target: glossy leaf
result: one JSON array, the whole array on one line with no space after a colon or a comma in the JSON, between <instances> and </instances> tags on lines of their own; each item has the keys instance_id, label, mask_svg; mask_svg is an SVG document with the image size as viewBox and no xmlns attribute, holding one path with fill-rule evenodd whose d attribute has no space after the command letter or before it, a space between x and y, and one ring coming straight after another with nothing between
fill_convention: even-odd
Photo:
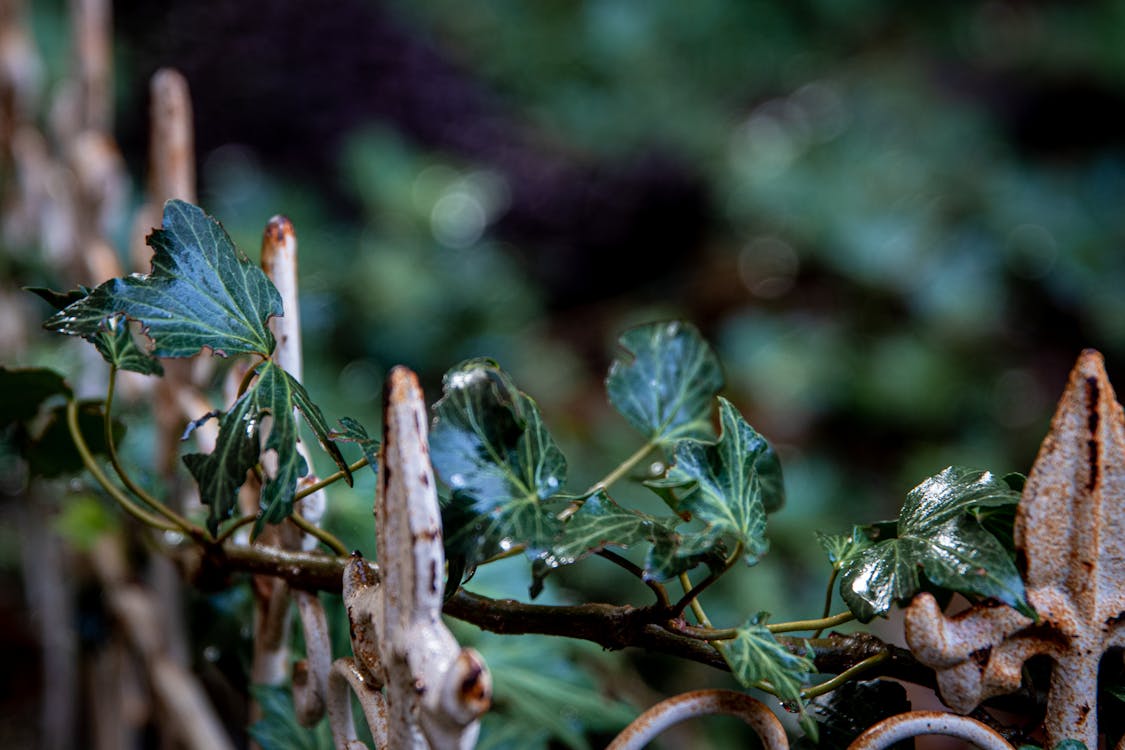
<instances>
[{"instance_id":1,"label":"glossy leaf","mask_svg":"<svg viewBox=\"0 0 1125 750\"><path fill-rule=\"evenodd\" d=\"M380 447L380 441L369 436L365 428L358 421L348 417L342 417L338 421L343 429L333 431L328 435L332 440L355 443L359 446L372 471L378 474L378 458Z\"/></svg>"},{"instance_id":2,"label":"glossy leaf","mask_svg":"<svg viewBox=\"0 0 1125 750\"><path fill-rule=\"evenodd\" d=\"M83 337L94 345L105 361L122 370L126 370L148 375L163 375L163 367L136 339L134 332L123 315L114 315L104 319L96 332ZM43 288L28 288L28 290L45 300L57 310L61 310L86 298L92 292L87 288L81 287L66 293L62 293Z\"/></svg>"},{"instance_id":3,"label":"glossy leaf","mask_svg":"<svg viewBox=\"0 0 1125 750\"><path fill-rule=\"evenodd\" d=\"M798 748L817 747L823 750L846 750L859 735L878 722L911 709L905 688L899 683L886 680L848 681L835 690L811 702L808 706L808 714L815 718L820 739L814 744L798 743ZM904 741L890 746L896 750L914 747L912 742Z\"/></svg>"},{"instance_id":4,"label":"glossy leaf","mask_svg":"<svg viewBox=\"0 0 1125 750\"><path fill-rule=\"evenodd\" d=\"M663 322L641 326L627 331L618 341L627 354L613 362L606 383L610 403L652 443L667 446L682 438L707 439L713 436L710 419L713 399L723 386L723 377L717 357L695 327L682 322Z\"/></svg>"},{"instance_id":5,"label":"glossy leaf","mask_svg":"<svg viewBox=\"0 0 1125 750\"><path fill-rule=\"evenodd\" d=\"M804 676L816 672L812 660L807 657L794 654L781 644L765 626L766 613L760 613L738 629L736 638L720 642L720 651L740 684L748 688L763 680L772 684L779 698L785 701L798 701L800 697Z\"/></svg>"},{"instance_id":6,"label":"glossy leaf","mask_svg":"<svg viewBox=\"0 0 1125 750\"><path fill-rule=\"evenodd\" d=\"M682 440L675 445L675 463L669 470L662 484L681 488L676 510L689 513L707 526L708 531L715 536L729 535L743 545L743 559L749 564L755 564L769 547L765 534L766 510L762 497L762 484L757 467L763 457L771 457L768 444L741 416L729 401L719 398L722 437L714 444L693 440ZM775 470L777 459L766 459L771 472Z\"/></svg>"},{"instance_id":7,"label":"glossy leaf","mask_svg":"<svg viewBox=\"0 0 1125 750\"><path fill-rule=\"evenodd\" d=\"M681 522L679 518L659 519L650 515L622 507L612 500L602 489L584 499L581 506L567 522L561 535L551 547L551 556L561 564L570 564L592 553L610 546L625 548L644 542L652 543L659 536L671 536L674 532L674 526Z\"/></svg>"},{"instance_id":8,"label":"glossy leaf","mask_svg":"<svg viewBox=\"0 0 1125 750\"><path fill-rule=\"evenodd\" d=\"M107 318L122 314L141 323L154 344L153 355L160 357L191 357L206 347L222 356L240 353L258 353L268 357L275 345L267 324L269 316L282 314L281 296L263 272L238 251L220 224L197 207L175 199L165 204L162 228L153 231L146 240L154 250L152 273L109 280L47 320L46 327L69 335L96 336Z\"/></svg>"},{"instance_id":9,"label":"glossy leaf","mask_svg":"<svg viewBox=\"0 0 1125 750\"><path fill-rule=\"evenodd\" d=\"M338 449L331 441L323 415L309 399L303 387L290 375L272 362L260 364L256 380L220 419L219 433L214 450L209 454L191 454L184 456L184 461L199 485L202 501L210 506L208 527L214 533L221 521L231 515L237 504L238 490L245 481L247 472L257 464L263 450L276 453L276 472L265 477L260 502L262 512L257 528L266 523L278 523L291 513L298 479L308 473L308 466L297 450L298 430L294 409L298 409L325 449L344 471L348 468ZM270 416L268 436L263 447L259 441L265 415Z\"/></svg>"},{"instance_id":10,"label":"glossy leaf","mask_svg":"<svg viewBox=\"0 0 1125 750\"><path fill-rule=\"evenodd\" d=\"M1005 482L986 472L951 467L924 482L909 493L899 518L895 537L881 541L855 555L841 567L841 594L849 607L863 623L887 612L893 603L908 601L921 588L920 571L936 586L970 595L995 598L1034 618L1034 613L1026 602L1023 583L1011 557L1002 544L975 521L969 513L980 508L998 508L1017 503L1018 495Z\"/></svg>"},{"instance_id":11,"label":"glossy leaf","mask_svg":"<svg viewBox=\"0 0 1125 750\"><path fill-rule=\"evenodd\" d=\"M470 360L451 369L443 378L443 397L433 406L435 415L430 435L430 451L435 470L446 484L455 492L472 499L478 512L485 512L549 498L561 491L566 479L566 460L543 422L535 402L516 388L506 373L489 360Z\"/></svg>"}]
</instances>

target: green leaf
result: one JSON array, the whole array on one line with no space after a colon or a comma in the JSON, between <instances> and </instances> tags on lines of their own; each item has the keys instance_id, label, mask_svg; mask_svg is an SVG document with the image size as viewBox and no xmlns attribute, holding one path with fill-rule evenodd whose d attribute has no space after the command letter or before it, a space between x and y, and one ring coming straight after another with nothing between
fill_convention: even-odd
<instances>
[{"instance_id":1,"label":"green leaf","mask_svg":"<svg viewBox=\"0 0 1125 750\"><path fill-rule=\"evenodd\" d=\"M354 419L348 417L344 417L337 420L343 429L333 431L328 435L333 440L356 443L360 448L372 471L378 474L378 456L380 448L380 440L371 437L361 423Z\"/></svg>"},{"instance_id":2,"label":"green leaf","mask_svg":"<svg viewBox=\"0 0 1125 750\"><path fill-rule=\"evenodd\" d=\"M96 332L84 337L93 344L105 361L122 370L126 370L148 375L163 375L163 369L159 361L149 354L137 340L132 329L123 315L114 315L104 319ZM26 288L31 292L45 300L57 310L61 310L88 297L92 291L87 288L81 287L66 293L62 293L43 288Z\"/></svg>"},{"instance_id":3,"label":"green leaf","mask_svg":"<svg viewBox=\"0 0 1125 750\"><path fill-rule=\"evenodd\" d=\"M724 566L727 553L725 545L711 533L704 531L674 531L664 534L664 528L659 526L654 529L655 534L652 546L646 556L644 567L645 576L651 580L666 581L701 564L705 564L712 570L719 570Z\"/></svg>"},{"instance_id":4,"label":"green leaf","mask_svg":"<svg viewBox=\"0 0 1125 750\"><path fill-rule=\"evenodd\" d=\"M585 733L592 731L617 733L636 716L636 709L606 694L599 681L582 669L583 653L593 653L582 647L575 648L544 636L525 636L518 639L492 637L479 644L493 675L494 711L503 715L506 724L515 724L523 728L525 737L534 737L543 729L562 746L582 750L591 747ZM496 742L486 736L481 738L487 743Z\"/></svg>"},{"instance_id":5,"label":"green leaf","mask_svg":"<svg viewBox=\"0 0 1125 750\"><path fill-rule=\"evenodd\" d=\"M862 526L854 526L850 536L827 534L820 531L815 531L815 536L825 551L834 570L838 570L846 563L865 549L871 546L872 542L863 531Z\"/></svg>"},{"instance_id":6,"label":"green leaf","mask_svg":"<svg viewBox=\"0 0 1125 750\"><path fill-rule=\"evenodd\" d=\"M259 365L257 379L220 419L219 433L214 450L209 454L188 454L183 460L199 485L202 501L210 506L207 526L214 534L220 522L231 515L237 504L238 491L246 479L247 472L258 463L262 451L275 451L278 466L272 476L266 476L260 497L261 514L256 529L267 523L278 523L291 513L298 479L308 473L306 462L297 451L298 429L293 409L298 409L324 448L342 469L347 471L347 464L329 436L326 421L305 390L294 378L271 361ZM259 443L264 415L270 415L269 434L264 446Z\"/></svg>"},{"instance_id":7,"label":"green leaf","mask_svg":"<svg viewBox=\"0 0 1125 750\"><path fill-rule=\"evenodd\" d=\"M675 463L669 470L663 483L686 488L681 492L677 510L688 512L707 525L708 531L715 536L730 535L743 544L743 558L747 564L755 564L769 547L765 536L766 512L762 497L762 487L757 466L764 456L771 456L766 441L744 420L730 402L719 397L722 434L717 443L711 444L689 439L677 442L675 450ZM774 472L775 460L767 459L769 470Z\"/></svg>"},{"instance_id":8,"label":"green leaf","mask_svg":"<svg viewBox=\"0 0 1125 750\"><path fill-rule=\"evenodd\" d=\"M26 368L10 369L0 366L0 429L12 423L32 421L37 415L43 403L51 397L56 395L67 396L71 395L71 390L60 373L44 368Z\"/></svg>"},{"instance_id":9,"label":"green leaf","mask_svg":"<svg viewBox=\"0 0 1125 750\"><path fill-rule=\"evenodd\" d=\"M430 435L430 451L435 470L451 489L473 500L478 511L485 512L515 504L546 499L561 491L566 479L567 464L565 458L544 424L534 401L515 387L508 375L490 360L468 360L448 371L443 378L443 396L433 407L435 415Z\"/></svg>"},{"instance_id":10,"label":"green leaf","mask_svg":"<svg viewBox=\"0 0 1125 750\"><path fill-rule=\"evenodd\" d=\"M763 680L771 684L779 698L785 701L800 701L804 675L816 672L811 658L792 653L774 637L764 624L768 614L761 612L739 628L735 639L717 642L721 652L739 683L748 688Z\"/></svg>"},{"instance_id":11,"label":"green leaf","mask_svg":"<svg viewBox=\"0 0 1125 750\"><path fill-rule=\"evenodd\" d=\"M254 685L250 690L262 713L261 718L248 728L248 733L262 750L332 750L334 746L330 728L325 718L313 728L305 728L297 721L290 690L282 687L262 685Z\"/></svg>"},{"instance_id":12,"label":"green leaf","mask_svg":"<svg viewBox=\"0 0 1125 750\"><path fill-rule=\"evenodd\" d=\"M980 526L969 514L981 508L998 508L1016 504L1019 496L1006 483L987 472L950 467L911 490L900 513L895 537L881 541L851 557L842 567L841 594L849 607L863 623L886 613L894 602L906 602L921 588L920 569L934 585L968 595L995 598L1034 618L1034 612L1026 602L1023 583L1011 557L1000 542Z\"/></svg>"},{"instance_id":13,"label":"green leaf","mask_svg":"<svg viewBox=\"0 0 1125 750\"><path fill-rule=\"evenodd\" d=\"M467 360L446 373L443 382L443 396L433 407L435 414L430 434L430 453L436 474L454 491L443 513L447 551L454 569L470 575L477 564L495 554L523 544L532 559L544 554L562 527L555 515L562 507L549 507L544 503L557 495L566 481L566 460L544 424L534 401L515 387L508 375L490 360Z\"/></svg>"},{"instance_id":14,"label":"green leaf","mask_svg":"<svg viewBox=\"0 0 1125 750\"><path fill-rule=\"evenodd\" d=\"M162 228L152 232L146 241L154 250L151 274L112 279L47 320L46 327L69 335L96 336L107 318L122 314L141 323L154 344L153 356L161 357L190 357L207 347L220 356L253 352L267 357L274 349L274 339L267 326L268 317L283 314L280 295L263 272L238 251L220 224L197 207L175 199L165 204Z\"/></svg>"},{"instance_id":15,"label":"green leaf","mask_svg":"<svg viewBox=\"0 0 1125 750\"><path fill-rule=\"evenodd\" d=\"M613 361L606 382L610 403L652 443L665 446L684 438L707 439L713 436L710 420L712 401L723 385L723 377L717 357L695 327L683 322L664 322L645 325L627 331L618 341L628 355Z\"/></svg>"},{"instance_id":16,"label":"green leaf","mask_svg":"<svg viewBox=\"0 0 1125 750\"><path fill-rule=\"evenodd\" d=\"M653 543L656 538L674 535L674 526L682 521L678 518L659 519L650 515L622 507L612 500L604 490L600 489L585 499L581 506L566 523L562 533L551 547L551 555L558 564L570 564L609 546L627 548L641 542Z\"/></svg>"}]
</instances>

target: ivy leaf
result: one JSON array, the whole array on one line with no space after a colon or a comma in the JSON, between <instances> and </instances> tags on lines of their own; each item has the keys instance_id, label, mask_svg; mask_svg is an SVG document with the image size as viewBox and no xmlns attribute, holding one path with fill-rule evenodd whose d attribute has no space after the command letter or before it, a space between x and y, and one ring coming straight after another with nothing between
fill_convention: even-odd
<instances>
[{"instance_id":1,"label":"ivy leaf","mask_svg":"<svg viewBox=\"0 0 1125 750\"><path fill-rule=\"evenodd\" d=\"M567 522L562 533L551 547L551 555L558 564L570 564L609 546L625 548L644 542L653 543L657 537L665 538L670 537L674 534L673 526L681 522L679 518L663 519L622 507L612 500L604 490L600 489L584 500L581 506Z\"/></svg>"},{"instance_id":2,"label":"ivy leaf","mask_svg":"<svg viewBox=\"0 0 1125 750\"><path fill-rule=\"evenodd\" d=\"M372 471L378 474L378 455L380 448L380 441L369 436L365 428L357 420L347 417L342 417L338 421L343 429L333 431L328 435L333 440L356 443L360 448Z\"/></svg>"},{"instance_id":3,"label":"ivy leaf","mask_svg":"<svg viewBox=\"0 0 1125 750\"><path fill-rule=\"evenodd\" d=\"M267 326L268 317L283 314L280 294L262 271L238 251L220 224L197 207L176 199L165 203L162 228L153 231L146 240L154 250L151 274L111 279L50 318L45 325L48 329L89 338L97 335L106 319L123 314L130 319L140 321L155 346L152 354L158 357L190 357L207 347L220 356L252 352L267 356L274 350L274 339Z\"/></svg>"},{"instance_id":4,"label":"ivy leaf","mask_svg":"<svg viewBox=\"0 0 1125 750\"><path fill-rule=\"evenodd\" d=\"M565 483L567 467L565 458L544 424L535 401L516 388L507 374L492 361L479 359L464 362L448 371L443 378L443 396L433 407L435 415L430 435L431 457L436 471L451 489L472 499L479 512L547 499L560 491Z\"/></svg>"},{"instance_id":5,"label":"ivy leaf","mask_svg":"<svg viewBox=\"0 0 1125 750\"><path fill-rule=\"evenodd\" d=\"M871 546L872 542L864 532L861 526L855 525L850 535L836 535L815 531L815 536L825 551L834 570L838 570L858 554Z\"/></svg>"},{"instance_id":6,"label":"ivy leaf","mask_svg":"<svg viewBox=\"0 0 1125 750\"><path fill-rule=\"evenodd\" d=\"M1036 615L1026 602L1023 583L1011 557L1000 542L980 526L969 513L980 508L1000 508L1018 502L1018 494L1005 483L988 472L950 467L911 490L900 513L895 537L881 541L855 555L842 566L841 593L846 603L863 623L886 613L892 604L910 599L920 588L919 569L934 585L964 594L995 598L1031 617Z\"/></svg>"},{"instance_id":7,"label":"ivy leaf","mask_svg":"<svg viewBox=\"0 0 1125 750\"><path fill-rule=\"evenodd\" d=\"M721 652L731 669L733 675L741 685L748 688L763 680L772 684L778 697L784 701L800 701L803 675L814 673L815 669L812 659L792 653L776 639L766 626L767 613L761 612L739 628L735 639L718 642Z\"/></svg>"},{"instance_id":8,"label":"ivy leaf","mask_svg":"<svg viewBox=\"0 0 1125 750\"><path fill-rule=\"evenodd\" d=\"M675 531L664 533L664 527L656 527L653 544L646 557L644 567L645 576L651 580L666 581L701 564L706 564L712 571L719 570L724 566L727 554L725 545L711 533L704 531Z\"/></svg>"},{"instance_id":9,"label":"ivy leaf","mask_svg":"<svg viewBox=\"0 0 1125 750\"><path fill-rule=\"evenodd\" d=\"M628 355L613 361L606 382L610 403L653 444L668 446L682 438L707 439L713 435L710 420L712 400L724 384L717 356L695 327L683 322L664 322L645 325L627 331L618 341Z\"/></svg>"},{"instance_id":10,"label":"ivy leaf","mask_svg":"<svg viewBox=\"0 0 1125 750\"><path fill-rule=\"evenodd\" d=\"M133 331L123 315L114 315L104 319L95 333L84 337L93 344L104 360L121 370L126 370L148 375L163 375L163 368L157 359L150 355L136 339ZM87 288L81 288L63 293L44 288L26 288L31 292L48 302L57 310L61 310L88 297L92 292Z\"/></svg>"},{"instance_id":11,"label":"ivy leaf","mask_svg":"<svg viewBox=\"0 0 1125 750\"><path fill-rule=\"evenodd\" d=\"M722 434L718 442L714 444L689 439L677 442L675 450L675 463L660 484L685 488L681 493L676 510L691 513L693 517L705 523L713 536L730 535L743 544L743 558L747 564L755 564L769 547L765 536L766 512L757 464L765 457L769 471L775 471L776 462L766 441L741 416L730 402L719 397Z\"/></svg>"},{"instance_id":12,"label":"ivy leaf","mask_svg":"<svg viewBox=\"0 0 1125 750\"><path fill-rule=\"evenodd\" d=\"M209 454L188 454L183 460L199 485L202 501L210 506L208 528L215 534L220 521L230 516L237 504L238 490L245 481L247 472L257 464L262 451L275 451L278 465L272 476L267 476L261 492L261 513L256 529L267 523L278 523L291 513L298 479L308 473L306 462L296 449L298 430L293 408L300 412L324 448L346 473L347 465L338 449L331 441L326 422L318 407L312 403L303 387L288 373L270 361L260 364L257 379L220 419L219 432L214 450ZM264 415L270 415L269 434L264 447L259 442Z\"/></svg>"}]
</instances>

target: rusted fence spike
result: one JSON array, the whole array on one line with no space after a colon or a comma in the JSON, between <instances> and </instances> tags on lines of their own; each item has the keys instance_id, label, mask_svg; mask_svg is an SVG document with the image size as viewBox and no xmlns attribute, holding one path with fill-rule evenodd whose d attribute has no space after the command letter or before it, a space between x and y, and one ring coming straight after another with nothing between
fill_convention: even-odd
<instances>
[{"instance_id":1,"label":"rusted fence spike","mask_svg":"<svg viewBox=\"0 0 1125 750\"><path fill-rule=\"evenodd\" d=\"M1097 678L1101 658L1108 648L1125 646L1125 544L1125 418L1105 371L1101 354L1088 349L1080 355L1024 489L1015 521L1015 544L1023 569L1028 600L1039 616L1037 624L1011 610L980 604L952 619L944 616L931 596L923 593L909 606L906 617L906 640L919 660L936 669L943 700L957 711L968 712L986 698L1019 688L1022 664L1033 655L1049 655L1054 662L1045 727L1049 747L1069 738L1083 741L1090 748L1098 747ZM976 651L988 654L982 667L973 656Z\"/></svg>"}]
</instances>

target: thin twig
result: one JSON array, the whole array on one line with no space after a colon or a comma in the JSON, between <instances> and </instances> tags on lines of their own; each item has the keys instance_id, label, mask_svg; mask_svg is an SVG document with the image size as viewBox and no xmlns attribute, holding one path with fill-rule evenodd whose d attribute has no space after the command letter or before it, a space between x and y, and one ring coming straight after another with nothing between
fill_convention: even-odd
<instances>
[{"instance_id":1,"label":"thin twig","mask_svg":"<svg viewBox=\"0 0 1125 750\"><path fill-rule=\"evenodd\" d=\"M834 566L829 578L827 587L824 605L822 611L822 618L827 618L831 610L831 606L833 598L834 588L838 573L839 568ZM825 628L820 628L813 635L814 638L819 637Z\"/></svg>"},{"instance_id":2,"label":"thin twig","mask_svg":"<svg viewBox=\"0 0 1125 750\"><path fill-rule=\"evenodd\" d=\"M829 617L811 620L785 622L766 625L767 629L772 633L779 633L810 630L815 630L819 633L823 629L845 623L855 619L855 615L848 610Z\"/></svg>"},{"instance_id":3,"label":"thin twig","mask_svg":"<svg viewBox=\"0 0 1125 750\"><path fill-rule=\"evenodd\" d=\"M335 554L342 557L349 554L347 548L339 539L329 532L317 526L306 519L298 512L294 512L287 518L296 526L306 533L315 537L321 542L331 549Z\"/></svg>"},{"instance_id":4,"label":"thin twig","mask_svg":"<svg viewBox=\"0 0 1125 750\"><path fill-rule=\"evenodd\" d=\"M598 550L597 555L617 565L639 579L652 590L656 597L659 606L666 608L672 606L666 590L662 584L647 577L641 568L626 558L608 549Z\"/></svg>"},{"instance_id":5,"label":"thin twig","mask_svg":"<svg viewBox=\"0 0 1125 750\"><path fill-rule=\"evenodd\" d=\"M303 488L295 493L294 498L294 502L298 501L348 476L344 471L340 470ZM354 472L369 464L367 457L363 457L349 465L348 472Z\"/></svg>"},{"instance_id":6,"label":"thin twig","mask_svg":"<svg viewBox=\"0 0 1125 750\"><path fill-rule=\"evenodd\" d=\"M679 617L687 606L696 601L701 594L731 568L741 554L743 546L740 541L730 556L725 559L722 567L718 569L711 569L708 574L703 580L687 589L681 598L673 607L673 617ZM699 617L702 607L697 608L693 607L693 612ZM681 583L685 579L681 577Z\"/></svg>"},{"instance_id":7,"label":"thin twig","mask_svg":"<svg viewBox=\"0 0 1125 750\"><path fill-rule=\"evenodd\" d=\"M846 682L854 678L859 674L868 670L888 658L889 654L886 650L863 660L829 680L802 690L802 697L808 700L830 692L839 687Z\"/></svg>"},{"instance_id":8,"label":"thin twig","mask_svg":"<svg viewBox=\"0 0 1125 750\"><path fill-rule=\"evenodd\" d=\"M97 464L80 431L77 416L77 402L71 399L67 405L67 423L71 437L85 467L103 489L128 513L141 522L155 529L183 533L182 529L169 523L137 505L122 491L112 483Z\"/></svg>"},{"instance_id":9,"label":"thin twig","mask_svg":"<svg viewBox=\"0 0 1125 750\"><path fill-rule=\"evenodd\" d=\"M114 396L117 370L117 366L110 366L104 413L104 438L106 443L108 457L115 472L129 491L174 525L182 532L195 539L208 539L209 536L205 530L192 523L158 500L137 484L121 463L118 456L113 435L111 411Z\"/></svg>"}]
</instances>

